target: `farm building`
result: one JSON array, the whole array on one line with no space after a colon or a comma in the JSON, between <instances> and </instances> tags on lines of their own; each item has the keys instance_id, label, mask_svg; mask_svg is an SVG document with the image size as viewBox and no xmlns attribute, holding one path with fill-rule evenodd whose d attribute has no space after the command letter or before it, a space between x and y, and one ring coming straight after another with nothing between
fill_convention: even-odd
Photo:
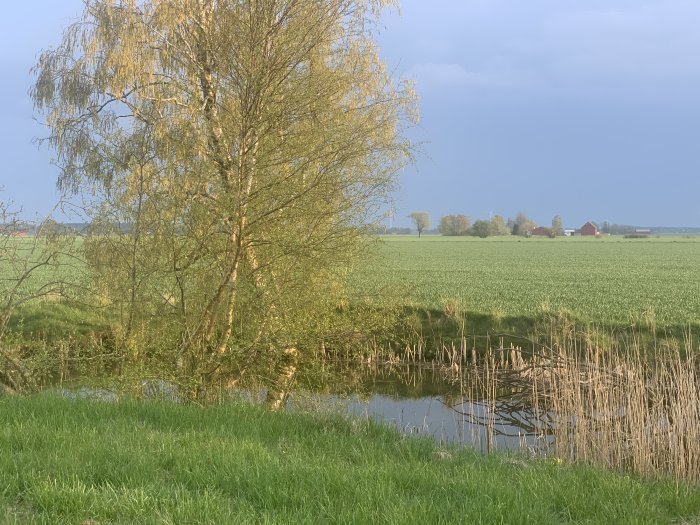
<instances>
[{"instance_id":1,"label":"farm building","mask_svg":"<svg viewBox=\"0 0 700 525\"><path fill-rule=\"evenodd\" d=\"M596 225L592 223L589 221L582 226L580 230L582 236L597 236L599 235L599 231Z\"/></svg>"},{"instance_id":2,"label":"farm building","mask_svg":"<svg viewBox=\"0 0 700 525\"><path fill-rule=\"evenodd\" d=\"M550 236L551 231L550 229L543 226L539 226L531 230L530 234L534 236Z\"/></svg>"}]
</instances>

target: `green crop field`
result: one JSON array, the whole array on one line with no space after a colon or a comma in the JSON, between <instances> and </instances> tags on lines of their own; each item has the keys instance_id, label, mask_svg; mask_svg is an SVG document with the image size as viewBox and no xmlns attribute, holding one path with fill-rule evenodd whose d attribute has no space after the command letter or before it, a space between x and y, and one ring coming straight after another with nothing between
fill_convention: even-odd
<instances>
[{"instance_id":1,"label":"green crop field","mask_svg":"<svg viewBox=\"0 0 700 525\"><path fill-rule=\"evenodd\" d=\"M356 274L355 286L364 294L393 293L399 302L409 307L431 311L443 311L446 305L456 304L470 317L488 321L487 325L505 320L506 325L534 319L544 311L565 312L579 322L608 327L622 327L643 321L662 330L680 331L700 324L700 238L665 237L645 239L601 238L562 238L552 239L444 237L440 236L408 237L382 237L380 244L381 257Z\"/></svg>"},{"instance_id":2,"label":"green crop field","mask_svg":"<svg viewBox=\"0 0 700 525\"><path fill-rule=\"evenodd\" d=\"M355 272L352 285L355 292L379 303L396 305L435 319L448 309L462 311L468 334L483 335L490 330L527 335L544 313L566 313L572 320L597 327L615 329L642 325L680 336L690 328L700 335L700 237L664 237L644 239L602 238L541 238L499 237L483 239L469 237L415 236L386 236L379 239L378 256ZM17 317L30 332L55 325L63 331L68 324L84 326L88 316L94 322L91 312L66 309L61 315L68 317L60 323L52 323L53 312L62 305L41 303L35 306L22 308ZM78 260L67 259L60 269L61 278L78 283L84 278L84 269ZM40 268L26 284L29 288L41 285L50 275L48 269ZM9 287L15 274L6 264L0 264L0 284ZM431 327L441 333L446 327L434 323ZM29 246L28 240L16 241ZM454 335L454 326L446 330Z\"/></svg>"}]
</instances>

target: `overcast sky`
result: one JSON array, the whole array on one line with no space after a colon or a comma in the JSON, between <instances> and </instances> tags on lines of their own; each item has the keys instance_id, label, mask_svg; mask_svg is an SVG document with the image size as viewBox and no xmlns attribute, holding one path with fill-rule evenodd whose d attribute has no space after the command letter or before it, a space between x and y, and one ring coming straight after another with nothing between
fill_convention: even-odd
<instances>
[{"instance_id":1,"label":"overcast sky","mask_svg":"<svg viewBox=\"0 0 700 525\"><path fill-rule=\"evenodd\" d=\"M384 16L380 43L386 60L398 76L414 77L421 102L422 122L410 135L423 144L416 165L401 173L401 189L397 194L397 223L407 224L410 211L429 211L436 222L444 214L460 212L479 219L497 213L510 217L522 210L543 225L560 213L566 225L576 227L590 220L649 225L700 226L700 3L696 0L570 0L403 0L401 13ZM41 50L57 43L64 27L81 12L81 0L31 0L8 3L0 20L0 96L6 107L0 128L0 187L29 214L47 212L56 198L54 188L57 170L50 166L50 152L38 149L30 142L43 131L32 121L32 107L26 93L32 81L29 71Z\"/></svg>"}]
</instances>

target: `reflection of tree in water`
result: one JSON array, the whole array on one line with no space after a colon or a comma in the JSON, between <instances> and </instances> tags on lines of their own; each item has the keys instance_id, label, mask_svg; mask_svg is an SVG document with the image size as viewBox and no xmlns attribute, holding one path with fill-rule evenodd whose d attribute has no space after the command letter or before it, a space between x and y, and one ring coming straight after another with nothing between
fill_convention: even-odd
<instances>
[{"instance_id":1,"label":"reflection of tree in water","mask_svg":"<svg viewBox=\"0 0 700 525\"><path fill-rule=\"evenodd\" d=\"M485 428L495 436L514 437L552 435L554 430L555 418L551 412L542 410L532 404L528 394L512 395L495 400L445 396L440 400L444 405L456 413L465 423Z\"/></svg>"},{"instance_id":2,"label":"reflection of tree in water","mask_svg":"<svg viewBox=\"0 0 700 525\"><path fill-rule=\"evenodd\" d=\"M368 374L363 377L362 385L365 390L378 394L395 397L412 399L428 397L447 396L458 396L460 392L460 385L446 380L441 368L434 366L404 365L394 365L388 366L384 365L373 368Z\"/></svg>"},{"instance_id":3,"label":"reflection of tree in water","mask_svg":"<svg viewBox=\"0 0 700 525\"><path fill-rule=\"evenodd\" d=\"M556 344L526 353L517 347L499 347L487 351L478 359L465 359L465 353L454 352L445 360L430 364L395 364L368 366L335 366L333 373L337 379L327 393L343 393L395 398L385 402L392 416L402 422L402 399L424 411L423 421L431 420L434 436L442 423L462 425L455 438L489 451L495 448L517 448L524 445L534 454L553 454L565 461L584 461L603 466L631 470L644 475L652 473L697 481L700 477L700 402L700 354L689 339L683 348L660 342L654 353L642 346L603 348L592 344L580 345L572 335L569 346ZM432 401L444 405L430 413ZM382 400L372 399L380 413Z\"/></svg>"},{"instance_id":4,"label":"reflection of tree in water","mask_svg":"<svg viewBox=\"0 0 700 525\"><path fill-rule=\"evenodd\" d=\"M434 398L454 412L466 424L485 428L496 436L518 437L525 435L536 436L552 434L553 420L552 413L539 411L532 403L531 392L522 385L515 384L509 374L494 375L494 371L471 368L465 371L434 364L397 363L366 365L336 363L326 367L326 380L314 390L318 393L338 395L355 395L362 399L367 399L375 395L404 399Z\"/></svg>"},{"instance_id":5,"label":"reflection of tree in water","mask_svg":"<svg viewBox=\"0 0 700 525\"><path fill-rule=\"evenodd\" d=\"M460 384L447 379L442 367L432 364L414 364L398 363L363 365L355 363L329 363L325 368L321 378L317 370L313 372L314 383L301 381L303 386L318 393L341 395L353 394L362 398L376 394L391 397L410 399L445 396L458 398L461 392Z\"/></svg>"}]
</instances>

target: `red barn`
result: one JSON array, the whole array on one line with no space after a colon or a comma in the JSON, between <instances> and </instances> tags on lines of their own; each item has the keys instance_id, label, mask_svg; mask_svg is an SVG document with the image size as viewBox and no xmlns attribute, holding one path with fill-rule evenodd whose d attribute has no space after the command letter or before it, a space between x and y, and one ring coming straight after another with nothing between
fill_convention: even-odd
<instances>
[{"instance_id":1,"label":"red barn","mask_svg":"<svg viewBox=\"0 0 700 525\"><path fill-rule=\"evenodd\" d=\"M586 223L581 227L580 232L582 236L598 236L599 232L597 226L592 223L590 221Z\"/></svg>"},{"instance_id":2,"label":"red barn","mask_svg":"<svg viewBox=\"0 0 700 525\"><path fill-rule=\"evenodd\" d=\"M536 236L550 236L551 232L552 231L548 228L542 226L538 226L531 231L531 235Z\"/></svg>"}]
</instances>

